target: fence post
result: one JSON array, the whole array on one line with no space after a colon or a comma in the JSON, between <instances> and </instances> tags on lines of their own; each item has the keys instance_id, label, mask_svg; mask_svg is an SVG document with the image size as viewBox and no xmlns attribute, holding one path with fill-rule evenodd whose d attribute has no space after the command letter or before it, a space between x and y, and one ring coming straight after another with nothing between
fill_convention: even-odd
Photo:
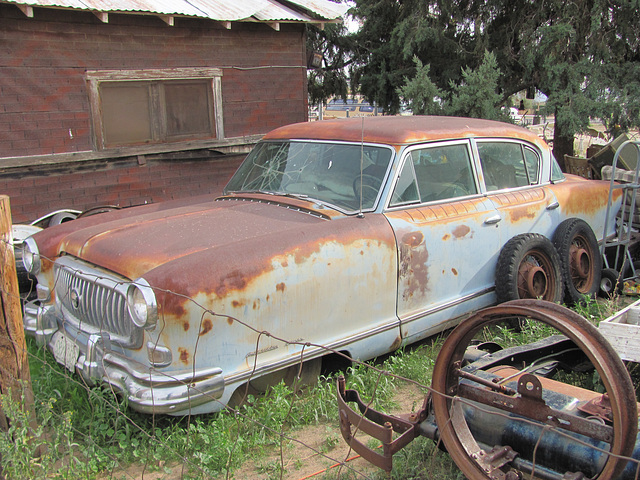
<instances>
[{"instance_id":1,"label":"fence post","mask_svg":"<svg viewBox=\"0 0 640 480\"><path fill-rule=\"evenodd\" d=\"M12 237L11 233L12 227L9 197L5 195L0 195L0 393L7 394L11 388L13 400L19 402L24 410L29 415L31 428L36 428L34 410L34 399L32 391L19 294L14 252L11 241ZM8 431L8 422L0 403L0 429Z\"/></svg>"}]
</instances>

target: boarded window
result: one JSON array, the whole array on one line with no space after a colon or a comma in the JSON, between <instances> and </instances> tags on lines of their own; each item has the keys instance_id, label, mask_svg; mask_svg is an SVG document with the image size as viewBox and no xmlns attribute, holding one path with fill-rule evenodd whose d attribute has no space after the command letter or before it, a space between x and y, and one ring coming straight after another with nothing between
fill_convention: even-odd
<instances>
[{"instance_id":1,"label":"boarded window","mask_svg":"<svg viewBox=\"0 0 640 480\"><path fill-rule=\"evenodd\" d=\"M102 86L102 109L105 138L105 143L109 145L139 143L148 141L152 138L149 85L113 84L108 83Z\"/></svg>"},{"instance_id":2,"label":"boarded window","mask_svg":"<svg viewBox=\"0 0 640 480\"><path fill-rule=\"evenodd\" d=\"M163 84L164 96L164 105L166 109L167 131L167 136L200 135L215 135L211 113L210 88L205 82L168 82Z\"/></svg>"},{"instance_id":3,"label":"boarded window","mask_svg":"<svg viewBox=\"0 0 640 480\"><path fill-rule=\"evenodd\" d=\"M220 79L221 73L218 69L173 69L168 71L158 70L88 72L97 149L168 142L219 139L223 138Z\"/></svg>"}]
</instances>

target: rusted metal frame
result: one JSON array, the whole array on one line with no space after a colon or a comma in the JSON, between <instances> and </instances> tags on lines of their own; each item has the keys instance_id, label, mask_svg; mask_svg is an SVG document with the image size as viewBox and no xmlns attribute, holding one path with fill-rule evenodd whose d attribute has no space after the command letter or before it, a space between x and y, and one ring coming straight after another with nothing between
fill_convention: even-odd
<instances>
[{"instance_id":1,"label":"rusted metal frame","mask_svg":"<svg viewBox=\"0 0 640 480\"><path fill-rule=\"evenodd\" d=\"M598 477L608 479L617 476L626 465L620 459L631 455L636 435L637 417L634 391L629 381L625 367L594 326L574 312L551 303L529 300L518 300L487 309L471 317L450 334L438 357L433 374L433 385L432 400L440 434L451 456L468 478L475 480L487 478L485 469L467 452L474 449L475 440L467 446L453 424L451 404L461 399L459 394L464 393L452 365L462 358L465 349L477 331L482 327L510 317L527 317L550 325L571 339L589 358L601 377L612 399L613 423L613 436L610 442L613 455L608 459ZM480 403L487 404L486 398L489 391L484 391Z\"/></svg>"},{"instance_id":2,"label":"rusted metal frame","mask_svg":"<svg viewBox=\"0 0 640 480\"><path fill-rule=\"evenodd\" d=\"M450 422L446 427L453 428L460 439L467 455L474 460L483 472L492 480L511 480L501 469L517 456L517 453L507 446L496 446L489 450L482 447L477 443L465 419L463 408L463 402L456 398L452 401Z\"/></svg>"},{"instance_id":3,"label":"rusted metal frame","mask_svg":"<svg viewBox=\"0 0 640 480\"><path fill-rule=\"evenodd\" d=\"M418 426L424 418L426 412L425 408L412 415L407 419L389 415L376 411L362 401L357 391L353 390L345 390L345 379L341 376L338 380L338 402L341 432L344 439L351 448L372 464L388 472L392 470L392 456L419 435ZM383 454L376 452L357 439L354 434L359 431L382 442ZM359 413L348 406L346 402L352 402L358 405ZM401 434L393 441L393 432ZM352 426L356 428L352 433Z\"/></svg>"},{"instance_id":4,"label":"rusted metal frame","mask_svg":"<svg viewBox=\"0 0 640 480\"><path fill-rule=\"evenodd\" d=\"M637 192L640 187L640 141L635 141L629 140L620 145L613 158L608 199L605 216L605 230L600 245L600 253L604 260L605 267L609 268L608 260L605 254L606 247L616 246L616 256L613 268L617 268L620 258L620 247L624 249L622 256L622 267L625 260L628 260L632 270L635 276L635 270L631 256L628 248L632 238L632 218L636 205ZM635 170L633 174L633 180L630 184L616 183L616 175L617 163L621 152L627 145L631 145L635 146L638 154L638 159ZM622 205L620 206L621 222L618 226L619 232L612 232L617 235L615 241L608 241L606 226L610 214L617 214L612 209L613 191L620 188L623 192L622 199ZM633 192L631 200L629 203L629 214L625 213L625 209L628 201L626 192Z\"/></svg>"},{"instance_id":5,"label":"rusted metal frame","mask_svg":"<svg viewBox=\"0 0 640 480\"><path fill-rule=\"evenodd\" d=\"M516 397L489 391L485 388L475 387L466 383L459 384L457 397L461 397L472 402L476 402L525 417L532 420L586 436L609 443L613 437L613 427L599 423L548 407L542 397L524 396L518 388L521 396ZM523 375L524 381L530 381L530 377L536 378L532 375Z\"/></svg>"}]
</instances>

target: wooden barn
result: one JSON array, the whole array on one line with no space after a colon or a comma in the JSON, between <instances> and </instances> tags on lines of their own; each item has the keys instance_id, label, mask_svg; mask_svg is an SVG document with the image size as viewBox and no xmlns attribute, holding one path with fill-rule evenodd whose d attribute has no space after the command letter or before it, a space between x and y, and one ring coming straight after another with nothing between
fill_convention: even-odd
<instances>
[{"instance_id":1,"label":"wooden barn","mask_svg":"<svg viewBox=\"0 0 640 480\"><path fill-rule=\"evenodd\" d=\"M0 194L10 195L13 223L26 223L58 208L86 209L101 205L128 206L199 194L218 194L248 150L263 134L278 126L307 120L307 78L306 25L341 21L344 6L325 0L151 0L0 0Z\"/></svg>"}]
</instances>

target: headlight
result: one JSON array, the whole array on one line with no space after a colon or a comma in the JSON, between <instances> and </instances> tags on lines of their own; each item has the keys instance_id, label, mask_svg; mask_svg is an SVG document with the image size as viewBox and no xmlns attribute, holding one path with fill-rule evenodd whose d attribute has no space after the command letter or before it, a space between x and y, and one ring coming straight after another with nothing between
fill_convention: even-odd
<instances>
[{"instance_id":1,"label":"headlight","mask_svg":"<svg viewBox=\"0 0 640 480\"><path fill-rule=\"evenodd\" d=\"M152 289L146 280L139 278L129 286L127 293L128 310L134 324L139 327L150 328L154 327L157 321L157 305L155 295Z\"/></svg>"},{"instance_id":2,"label":"headlight","mask_svg":"<svg viewBox=\"0 0 640 480\"><path fill-rule=\"evenodd\" d=\"M41 268L41 261L38 248L36 243L30 236L23 242L22 261L26 271L33 275L39 275Z\"/></svg>"}]
</instances>

